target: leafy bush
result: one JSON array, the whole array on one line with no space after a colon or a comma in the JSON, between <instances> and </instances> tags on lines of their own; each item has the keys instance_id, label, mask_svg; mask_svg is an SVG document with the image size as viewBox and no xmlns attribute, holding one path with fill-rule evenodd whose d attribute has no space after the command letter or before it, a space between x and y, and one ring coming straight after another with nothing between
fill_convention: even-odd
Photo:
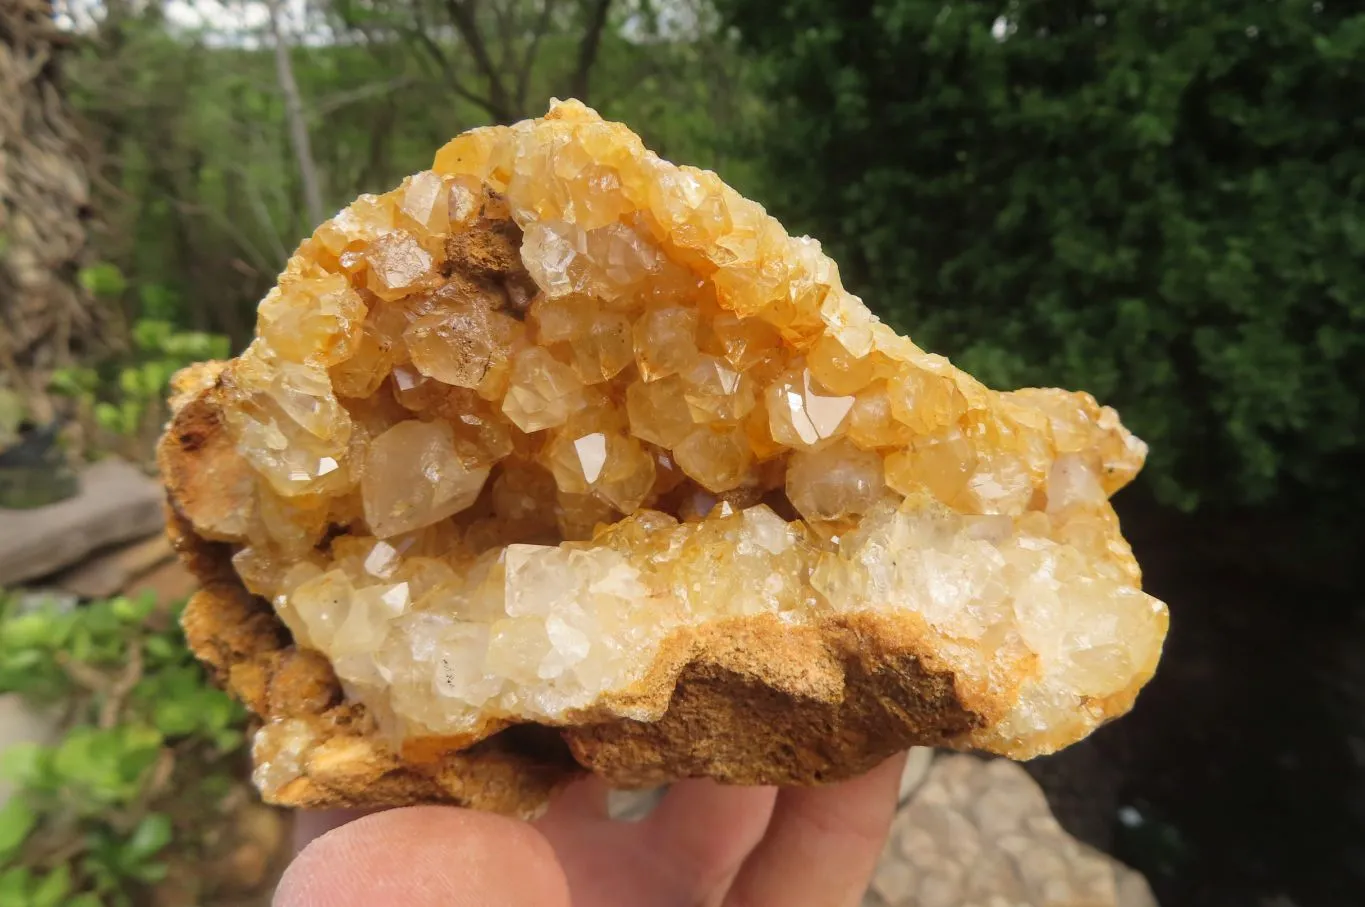
<instances>
[{"instance_id":1,"label":"leafy bush","mask_svg":"<svg viewBox=\"0 0 1365 907\"><path fill-rule=\"evenodd\" d=\"M1057 383L1086 388L1117 407L1153 448L1148 478L1168 503L1260 504L1306 489L1324 503L1359 508L1365 351L1365 127L1352 101L1365 79L1365 15L1349 4L1296 0L1167 0L1153 3L942 0L720 0L719 5L766 62L776 127L768 137L777 211L824 239L845 267L845 279L886 316L997 384Z\"/></svg>"},{"instance_id":2,"label":"leafy bush","mask_svg":"<svg viewBox=\"0 0 1365 907\"><path fill-rule=\"evenodd\" d=\"M228 339L218 335L177 329L161 310L174 310L174 302L161 299L164 293L153 286L142 291L142 308L157 317L145 317L134 324L128 353L95 366L82 366L58 370L51 379L51 390L74 400L79 418L105 439L93 438L96 451L106 446L139 460L147 456L165 418L164 400L170 379L179 369L197 361L226 358L231 353ZM106 264L83 269L80 282L95 291L112 294L123 292L124 284L119 271Z\"/></svg>"},{"instance_id":3,"label":"leafy bush","mask_svg":"<svg viewBox=\"0 0 1365 907\"><path fill-rule=\"evenodd\" d=\"M63 733L55 744L16 744L0 754L0 773L15 784L16 792L0 811L0 903L10 907L122 907L139 901L143 892L164 878L172 858L195 860L204 851L215 813L242 774L243 710L209 683L183 643L175 614L156 610L153 599L116 598L65 611L49 606L24 611L15 600L0 601L0 692L19 692L36 707L61 717Z\"/></svg>"}]
</instances>

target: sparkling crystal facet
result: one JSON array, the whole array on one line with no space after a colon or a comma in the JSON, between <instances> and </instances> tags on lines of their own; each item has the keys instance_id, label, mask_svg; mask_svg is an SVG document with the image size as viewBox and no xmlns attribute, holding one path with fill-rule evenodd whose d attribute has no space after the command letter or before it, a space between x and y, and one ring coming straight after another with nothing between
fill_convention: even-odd
<instances>
[{"instance_id":1,"label":"sparkling crystal facet","mask_svg":"<svg viewBox=\"0 0 1365 907\"><path fill-rule=\"evenodd\" d=\"M372 442L366 457L361 484L366 521L374 535L384 538L427 526L469 507L477 497L489 473L488 467L468 469L455 450L454 433L446 423L409 420L395 425Z\"/></svg>"}]
</instances>

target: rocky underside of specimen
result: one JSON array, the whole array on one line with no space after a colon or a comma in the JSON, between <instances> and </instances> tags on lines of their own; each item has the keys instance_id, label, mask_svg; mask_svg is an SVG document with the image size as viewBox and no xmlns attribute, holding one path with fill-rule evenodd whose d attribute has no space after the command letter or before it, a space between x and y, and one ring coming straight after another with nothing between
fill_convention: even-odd
<instances>
[{"instance_id":1,"label":"rocky underside of specimen","mask_svg":"<svg viewBox=\"0 0 1365 907\"><path fill-rule=\"evenodd\" d=\"M996 392L882 324L840 282L835 263L709 173L659 160L629 130L569 101L539 120L463 133L393 192L360 198L304 241L260 307L255 341L234 361L199 365L180 375L160 456L176 544L204 584L184 616L192 647L261 720L254 747L257 783L270 801L309 806L447 801L518 814L532 813L559 784L589 770L622 787L703 775L738 783L814 784L849 777L908 744L981 749L1022 759L1058 749L1127 710L1155 667L1167 627L1166 607L1147 595L1108 498L1138 473L1146 448L1088 394L1049 389Z\"/></svg>"}]
</instances>

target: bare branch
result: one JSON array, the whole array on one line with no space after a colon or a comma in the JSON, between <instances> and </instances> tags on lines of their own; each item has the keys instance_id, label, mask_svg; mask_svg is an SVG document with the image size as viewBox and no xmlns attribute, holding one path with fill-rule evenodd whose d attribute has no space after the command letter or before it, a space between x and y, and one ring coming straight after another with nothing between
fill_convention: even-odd
<instances>
[{"instance_id":1,"label":"bare branch","mask_svg":"<svg viewBox=\"0 0 1365 907\"><path fill-rule=\"evenodd\" d=\"M411 33L437 62L446 78L449 88L457 95L481 107L496 119L501 117L501 109L492 99L478 95L465 87L457 75L448 57L425 30L420 29Z\"/></svg>"},{"instance_id":2,"label":"bare branch","mask_svg":"<svg viewBox=\"0 0 1365 907\"><path fill-rule=\"evenodd\" d=\"M589 83L591 71L595 62L609 11L611 0L591 0L587 21L579 45L577 62L571 83L571 95L586 104L589 100Z\"/></svg>"},{"instance_id":3,"label":"bare branch","mask_svg":"<svg viewBox=\"0 0 1365 907\"><path fill-rule=\"evenodd\" d=\"M83 662L76 660L64 652L57 652L56 661L70 680L80 687L92 692L100 691L106 688L110 682L109 678L103 673Z\"/></svg>"},{"instance_id":4,"label":"bare branch","mask_svg":"<svg viewBox=\"0 0 1365 907\"><path fill-rule=\"evenodd\" d=\"M411 85L415 79L409 76L403 76L380 83L363 85L351 90L336 93L315 103L308 112L310 116L315 118L324 116L344 107L378 96L386 95Z\"/></svg>"},{"instance_id":5,"label":"bare branch","mask_svg":"<svg viewBox=\"0 0 1365 907\"><path fill-rule=\"evenodd\" d=\"M459 77L449 56L445 51L431 36L432 29L423 14L423 6L420 2L413 5L416 28L402 30L403 34L417 43L436 64L445 78L448 86L455 94L482 108L496 119L500 114L492 99L478 95L464 85Z\"/></svg>"},{"instance_id":6,"label":"bare branch","mask_svg":"<svg viewBox=\"0 0 1365 907\"><path fill-rule=\"evenodd\" d=\"M108 729L114 726L118 721L125 699L142 677L143 657L141 644L135 642L129 651L122 670L115 676L111 676L63 652L57 652L56 661L70 680L85 690L103 696L98 718L98 728Z\"/></svg>"},{"instance_id":7,"label":"bare branch","mask_svg":"<svg viewBox=\"0 0 1365 907\"><path fill-rule=\"evenodd\" d=\"M500 122L511 122L517 112L511 109L508 96L500 75L491 58L475 17L473 0L445 0L445 5L453 24L468 48L476 66L487 81L491 106L489 110Z\"/></svg>"},{"instance_id":8,"label":"bare branch","mask_svg":"<svg viewBox=\"0 0 1365 907\"><path fill-rule=\"evenodd\" d=\"M500 74L510 72L515 51L517 28L519 16L515 15L512 10L513 2L494 2L492 6L493 16L496 23L498 39L497 56L497 69Z\"/></svg>"},{"instance_id":9,"label":"bare branch","mask_svg":"<svg viewBox=\"0 0 1365 907\"><path fill-rule=\"evenodd\" d=\"M518 68L515 95L515 99L519 109L525 110L530 77L534 62L540 43L550 24L552 11L556 4L555 0L542 0L541 10L534 27L531 39L526 48Z\"/></svg>"},{"instance_id":10,"label":"bare branch","mask_svg":"<svg viewBox=\"0 0 1365 907\"><path fill-rule=\"evenodd\" d=\"M99 713L98 726L106 730L112 728L119 722L125 699L132 691L142 677L143 665L143 655L141 643L134 643L128 653L124 668L106 689L105 698Z\"/></svg>"},{"instance_id":11,"label":"bare branch","mask_svg":"<svg viewBox=\"0 0 1365 907\"><path fill-rule=\"evenodd\" d=\"M215 207L190 202L168 196L167 201L176 207L177 211L193 217L202 217L211 223L236 244L238 250L250 258L250 265L256 273L265 273L277 269L279 262L272 259L255 245L237 226L234 222ZM238 168L245 180L245 168Z\"/></svg>"}]
</instances>

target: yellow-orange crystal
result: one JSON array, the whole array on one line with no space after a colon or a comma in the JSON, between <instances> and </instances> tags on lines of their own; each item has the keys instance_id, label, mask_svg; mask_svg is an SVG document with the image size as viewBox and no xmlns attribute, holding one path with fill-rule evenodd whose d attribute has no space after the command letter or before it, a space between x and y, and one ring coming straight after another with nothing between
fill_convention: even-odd
<instances>
[{"instance_id":1,"label":"yellow-orange crystal","mask_svg":"<svg viewBox=\"0 0 1365 907\"><path fill-rule=\"evenodd\" d=\"M222 375L224 422L255 483L238 516L196 529L233 547L237 571L250 590L271 600L298 642L325 653L345 687L395 739L442 735L471 742L508 723L568 724L595 711L649 721L660 717L611 698L644 676L671 632L729 618L771 612L795 627L840 612L917 613L935 663L1008 706L1002 715L950 742L1025 757L1071 743L1128 702L1153 671L1166 630L1166 607L1140 590L1139 572L1107 499L1139 471L1146 448L1088 395L1047 389L997 393L883 325L841 285L836 267L810 238L797 238L710 173L659 160L627 129L568 101L539 120L474 130L448 143L426 170L383 196L364 196L305 241L260 309L257 339ZM289 780L262 774L267 789Z\"/></svg>"}]
</instances>

